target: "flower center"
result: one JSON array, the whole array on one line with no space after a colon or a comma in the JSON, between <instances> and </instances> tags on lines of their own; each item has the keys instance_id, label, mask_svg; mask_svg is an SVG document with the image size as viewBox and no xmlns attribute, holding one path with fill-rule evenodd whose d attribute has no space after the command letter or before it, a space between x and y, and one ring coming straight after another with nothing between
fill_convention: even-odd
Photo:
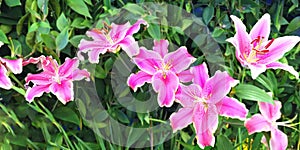
<instances>
[{"instance_id":1,"label":"flower center","mask_svg":"<svg viewBox=\"0 0 300 150\"><path fill-rule=\"evenodd\" d=\"M166 63L162 62L161 67L162 68L160 68L156 66L155 67L155 68L158 72L160 69L163 73L163 78L166 79L166 74L172 67L171 63L170 62Z\"/></svg>"},{"instance_id":2,"label":"flower center","mask_svg":"<svg viewBox=\"0 0 300 150\"><path fill-rule=\"evenodd\" d=\"M262 37L258 36L258 37L254 39L251 43L252 44L252 48L250 52L247 57L247 54L244 54L244 57L248 63L254 63L258 61L260 59L256 56L259 55L263 55L269 52L268 47L269 49L270 45L274 42L274 39L271 39L263 48L262 44L264 37Z\"/></svg>"}]
</instances>

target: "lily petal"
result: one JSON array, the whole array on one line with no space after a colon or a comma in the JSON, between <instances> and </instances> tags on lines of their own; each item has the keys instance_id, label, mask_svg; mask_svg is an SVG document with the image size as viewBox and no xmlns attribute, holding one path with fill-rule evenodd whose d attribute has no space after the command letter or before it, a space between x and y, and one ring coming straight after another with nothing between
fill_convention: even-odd
<instances>
[{"instance_id":1,"label":"lily petal","mask_svg":"<svg viewBox=\"0 0 300 150\"><path fill-rule=\"evenodd\" d=\"M68 77L71 73L72 74L75 69L78 68L79 64L79 60L75 58L71 59L70 58L66 58L64 63L58 68L58 72L60 76L64 77Z\"/></svg>"},{"instance_id":2,"label":"lily petal","mask_svg":"<svg viewBox=\"0 0 300 150\"><path fill-rule=\"evenodd\" d=\"M299 79L299 73L291 66L284 64L283 64L279 62L275 62L271 63L265 66L268 68L275 69L281 69L289 72L297 78L295 79Z\"/></svg>"},{"instance_id":3,"label":"lily petal","mask_svg":"<svg viewBox=\"0 0 300 150\"><path fill-rule=\"evenodd\" d=\"M42 69L47 72L56 72L54 71L58 68L58 64L57 61L50 56L46 56L48 57L40 57L41 65L42 65Z\"/></svg>"},{"instance_id":4,"label":"lily petal","mask_svg":"<svg viewBox=\"0 0 300 150\"><path fill-rule=\"evenodd\" d=\"M132 74L128 77L127 84L128 85L135 91L133 92L136 92L137 88L142 86L143 85L147 82L147 83L151 83L152 79L152 75L147 74L146 72L140 71L135 74Z\"/></svg>"},{"instance_id":5,"label":"lily petal","mask_svg":"<svg viewBox=\"0 0 300 150\"><path fill-rule=\"evenodd\" d=\"M72 81L66 80L64 80L60 82L60 84L55 82L50 86L50 90L53 94L57 96L58 100L60 100L63 104L67 104L66 103L73 100L74 98L73 84Z\"/></svg>"},{"instance_id":6,"label":"lily petal","mask_svg":"<svg viewBox=\"0 0 300 150\"><path fill-rule=\"evenodd\" d=\"M215 138L213 134L210 130L206 130L206 131L202 133L198 133L196 136L197 140L197 143L201 149L203 149L207 146L214 146L215 142Z\"/></svg>"},{"instance_id":7,"label":"lily petal","mask_svg":"<svg viewBox=\"0 0 300 150\"><path fill-rule=\"evenodd\" d=\"M139 47L138 42L136 42L134 38L132 36L128 36L126 37L121 41L118 43L116 44L119 44L121 47L127 54L130 58L139 54Z\"/></svg>"},{"instance_id":8,"label":"lily petal","mask_svg":"<svg viewBox=\"0 0 300 150\"><path fill-rule=\"evenodd\" d=\"M252 79L256 79L261 73L265 72L267 68L266 69L266 65L258 64L254 64L256 65L248 65L249 69L250 67L251 75Z\"/></svg>"},{"instance_id":9,"label":"lily petal","mask_svg":"<svg viewBox=\"0 0 300 150\"><path fill-rule=\"evenodd\" d=\"M271 126L269 122L260 114L256 114L254 115L250 118L246 120L244 124L247 129L250 135L251 134L252 134L256 132L269 131L271 130Z\"/></svg>"},{"instance_id":10,"label":"lily petal","mask_svg":"<svg viewBox=\"0 0 300 150\"><path fill-rule=\"evenodd\" d=\"M0 58L0 61L3 63L5 63L5 66L15 74L20 74L22 71L23 66L22 65L22 59L11 60L9 59L4 58Z\"/></svg>"},{"instance_id":11,"label":"lily petal","mask_svg":"<svg viewBox=\"0 0 300 150\"><path fill-rule=\"evenodd\" d=\"M201 89L202 87L203 89L206 82L209 78L208 69L206 63L203 63L203 64L196 66L192 67L191 70L191 71L194 76L193 82L196 84L200 85Z\"/></svg>"},{"instance_id":12,"label":"lily petal","mask_svg":"<svg viewBox=\"0 0 300 150\"><path fill-rule=\"evenodd\" d=\"M214 138L213 134L216 130L218 125L218 115L217 108L213 105L207 107L209 108L205 108L204 105L200 104L197 104L195 108L194 107L193 121L196 132L197 142L200 147L203 148L206 146L214 146L215 142L215 138Z\"/></svg>"},{"instance_id":13,"label":"lily petal","mask_svg":"<svg viewBox=\"0 0 300 150\"><path fill-rule=\"evenodd\" d=\"M180 130L186 127L190 124L192 123L193 109L194 108L182 108L178 110L178 112L171 114L170 119L170 123L172 127L173 131L174 134L177 130Z\"/></svg>"},{"instance_id":14,"label":"lily petal","mask_svg":"<svg viewBox=\"0 0 300 150\"><path fill-rule=\"evenodd\" d=\"M234 23L235 27L236 33L235 37L237 42L236 43L236 51L239 51L239 54L244 54L248 55L250 53L251 49L251 39L249 35L246 31L246 27L245 26L241 20L235 16L232 15L230 16Z\"/></svg>"},{"instance_id":15,"label":"lily petal","mask_svg":"<svg viewBox=\"0 0 300 150\"><path fill-rule=\"evenodd\" d=\"M229 76L227 72L223 72L217 71L214 76L209 79L206 83L203 89L204 98L205 97L210 97L209 102L215 104L222 100L229 92L232 86L236 85L238 82L238 81Z\"/></svg>"},{"instance_id":16,"label":"lily petal","mask_svg":"<svg viewBox=\"0 0 300 150\"><path fill-rule=\"evenodd\" d=\"M93 29L91 30L86 32L86 34L89 38L90 37L95 41L99 41L108 42L106 37L103 32L104 31L102 31L98 29Z\"/></svg>"},{"instance_id":17,"label":"lily petal","mask_svg":"<svg viewBox=\"0 0 300 150\"><path fill-rule=\"evenodd\" d=\"M178 76L180 81L183 82L191 82L193 80L194 76L191 72L190 70L187 70L183 71L177 74L177 76Z\"/></svg>"},{"instance_id":18,"label":"lily petal","mask_svg":"<svg viewBox=\"0 0 300 150\"><path fill-rule=\"evenodd\" d=\"M152 78L152 84L154 91L158 93L158 103L160 107L166 106L167 107L171 107L175 99L175 93L179 85L179 80L177 76L172 72L171 71L163 73L164 72L160 71L156 73L155 73Z\"/></svg>"},{"instance_id":19,"label":"lily petal","mask_svg":"<svg viewBox=\"0 0 300 150\"><path fill-rule=\"evenodd\" d=\"M250 34L252 40L253 39L254 39L258 37L259 36L263 38L263 42L267 40L269 36L270 32L271 21L270 17L271 16L267 13L263 15L257 22L253 27L249 34Z\"/></svg>"},{"instance_id":20,"label":"lily petal","mask_svg":"<svg viewBox=\"0 0 300 150\"><path fill-rule=\"evenodd\" d=\"M33 88L29 87L26 92L25 97L28 102L32 102L33 101L35 97L39 97L43 95L44 92L48 93L50 92L49 90L49 86L51 85L37 85L35 86L31 87Z\"/></svg>"},{"instance_id":21,"label":"lily petal","mask_svg":"<svg viewBox=\"0 0 300 150\"><path fill-rule=\"evenodd\" d=\"M208 130L213 132L216 131L218 124L218 111L216 106L214 105L210 105L206 106L200 103L197 103L194 108L193 118L194 126L196 130L196 134L205 132Z\"/></svg>"},{"instance_id":22,"label":"lily petal","mask_svg":"<svg viewBox=\"0 0 300 150\"><path fill-rule=\"evenodd\" d=\"M141 19L138 20L138 21L129 28L126 34L126 36L130 35L134 35L133 34L138 32L140 28L141 23L142 24L146 26L147 28L149 26L147 22L145 20Z\"/></svg>"},{"instance_id":23,"label":"lily petal","mask_svg":"<svg viewBox=\"0 0 300 150\"><path fill-rule=\"evenodd\" d=\"M133 59L134 63L143 71L149 74L153 74L152 75L156 72L156 69L161 67L162 63L162 59L160 55L156 52L148 50L144 47L141 47L140 49L140 53L135 57Z\"/></svg>"},{"instance_id":24,"label":"lily petal","mask_svg":"<svg viewBox=\"0 0 300 150\"><path fill-rule=\"evenodd\" d=\"M170 53L166 54L164 58L164 63L173 65L172 66L172 70L176 72L177 73L179 73L185 70L197 59L193 57L193 56L189 54L186 47L183 46L181 47L175 51Z\"/></svg>"},{"instance_id":25,"label":"lily petal","mask_svg":"<svg viewBox=\"0 0 300 150\"><path fill-rule=\"evenodd\" d=\"M119 24L116 24L112 23L111 25L111 29L109 33L109 35L111 39L111 40L116 41L123 40L121 39L125 38L127 32L130 27L131 26L129 22L126 22L128 23L117 25Z\"/></svg>"},{"instance_id":26,"label":"lily petal","mask_svg":"<svg viewBox=\"0 0 300 150\"><path fill-rule=\"evenodd\" d=\"M33 74L29 73L25 79L27 85L28 84L30 83L28 82L31 82L35 84L42 85L46 85L52 83L53 81L52 77L54 76L54 73L43 71L45 72L42 72L38 74Z\"/></svg>"},{"instance_id":27,"label":"lily petal","mask_svg":"<svg viewBox=\"0 0 300 150\"><path fill-rule=\"evenodd\" d=\"M288 139L287 135L278 129L273 129L271 132L270 145L270 149L273 150L286 150L286 149L288 145Z\"/></svg>"},{"instance_id":28,"label":"lily petal","mask_svg":"<svg viewBox=\"0 0 300 150\"><path fill-rule=\"evenodd\" d=\"M281 107L281 102L276 100L274 100L274 105L270 103L264 102L258 102L259 108L260 111L262 115L266 118L271 121L275 121L281 117L281 113L280 110L282 106Z\"/></svg>"},{"instance_id":29,"label":"lily petal","mask_svg":"<svg viewBox=\"0 0 300 150\"><path fill-rule=\"evenodd\" d=\"M175 97L176 100L175 101L179 103L184 107L193 107L194 105L195 96L196 97L200 97L201 89L201 87L199 85L193 84L186 86L182 84L180 84L176 92Z\"/></svg>"},{"instance_id":30,"label":"lily petal","mask_svg":"<svg viewBox=\"0 0 300 150\"><path fill-rule=\"evenodd\" d=\"M168 48L169 44L168 40L154 40L154 42L153 51L154 51L158 52L161 56L163 58L168 52Z\"/></svg>"},{"instance_id":31,"label":"lily petal","mask_svg":"<svg viewBox=\"0 0 300 150\"><path fill-rule=\"evenodd\" d=\"M75 70L74 70L71 76L71 80L76 81L82 80L82 79L86 78L86 81L89 81L90 80L89 76L90 78L90 74L86 69L80 70L81 69L77 69Z\"/></svg>"},{"instance_id":32,"label":"lily petal","mask_svg":"<svg viewBox=\"0 0 300 150\"><path fill-rule=\"evenodd\" d=\"M258 62L262 64L268 64L272 62L274 62L283 57L285 53L289 51L300 41L300 37L296 36L283 36L285 37L281 37L274 39L273 43L268 47L269 52L259 57L259 61ZM264 42L267 43L269 42Z\"/></svg>"},{"instance_id":33,"label":"lily petal","mask_svg":"<svg viewBox=\"0 0 300 150\"><path fill-rule=\"evenodd\" d=\"M11 81L9 77L7 75L7 71L5 67L5 65L4 67L1 63L0 65L0 88L6 89L8 89L6 90L11 89L12 85L13 86Z\"/></svg>"},{"instance_id":34,"label":"lily petal","mask_svg":"<svg viewBox=\"0 0 300 150\"><path fill-rule=\"evenodd\" d=\"M97 63L95 64L99 63L99 55L102 54L106 53L107 51L107 49L96 49L88 52L88 57L90 58L88 58L90 63Z\"/></svg>"},{"instance_id":35,"label":"lily petal","mask_svg":"<svg viewBox=\"0 0 300 150\"><path fill-rule=\"evenodd\" d=\"M237 100L238 99L227 97L226 95L221 101L216 104L217 107L220 115L223 116L234 118L240 119L241 120L245 120L248 113L248 109L246 108L245 104L242 103Z\"/></svg>"}]
</instances>

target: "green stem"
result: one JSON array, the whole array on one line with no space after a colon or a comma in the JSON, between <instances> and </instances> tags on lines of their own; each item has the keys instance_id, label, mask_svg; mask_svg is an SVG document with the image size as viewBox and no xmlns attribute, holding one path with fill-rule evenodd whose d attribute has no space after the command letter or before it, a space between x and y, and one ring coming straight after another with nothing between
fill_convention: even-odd
<instances>
[{"instance_id":1,"label":"green stem","mask_svg":"<svg viewBox=\"0 0 300 150\"><path fill-rule=\"evenodd\" d=\"M165 121L153 118L149 118L150 121L158 122L166 124L168 122Z\"/></svg>"},{"instance_id":2,"label":"green stem","mask_svg":"<svg viewBox=\"0 0 300 150\"><path fill-rule=\"evenodd\" d=\"M9 75L21 88L25 89L24 85L17 79L13 73L10 73Z\"/></svg>"},{"instance_id":3,"label":"green stem","mask_svg":"<svg viewBox=\"0 0 300 150\"><path fill-rule=\"evenodd\" d=\"M241 83L244 83L244 79L246 75L246 70L243 66L242 72Z\"/></svg>"}]
</instances>

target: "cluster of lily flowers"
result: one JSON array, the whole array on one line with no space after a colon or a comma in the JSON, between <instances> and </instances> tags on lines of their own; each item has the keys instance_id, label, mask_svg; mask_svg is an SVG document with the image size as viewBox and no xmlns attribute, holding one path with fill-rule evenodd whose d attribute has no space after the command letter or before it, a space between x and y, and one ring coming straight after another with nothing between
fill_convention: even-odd
<instances>
[{"instance_id":1,"label":"cluster of lily flowers","mask_svg":"<svg viewBox=\"0 0 300 150\"><path fill-rule=\"evenodd\" d=\"M193 123L196 132L197 144L202 148L209 146L214 146L215 142L214 134L218 126L218 115L232 118L236 118L243 121L245 126L250 134L265 131L270 131L271 135L269 142L264 136L261 141L267 146L274 150L287 149L288 141L287 135L278 129L278 126L290 126L285 122L276 122L281 116L281 102L275 100L274 104L263 102L258 102L259 109L262 114L255 114L251 118L247 118L248 110L244 104L235 98L227 96L231 89L240 82L234 79L226 72L217 71L211 78L206 63L196 66L190 67L196 59L188 53L187 48L183 46L172 52L168 52L169 41L165 40L154 40L153 50L148 50L144 47L139 47L138 42L134 39L133 34L138 32L141 24L148 26L147 22L141 19L132 25L128 23L120 25L115 24L107 25L102 29L92 29L85 34L93 40L82 39L79 45L78 58L66 58L64 63L60 65L50 56L41 56L37 58L31 58L27 60L20 59L12 60L4 58L0 58L0 87L6 89L12 88L13 84L8 76L9 72L16 74L22 73L22 66L32 63L37 65L43 72L36 74L28 74L25 80L26 93L25 97L27 101L32 102L34 98L42 96L45 93L53 93L64 104L74 99L73 82L84 79L89 80L90 73L84 69L82 70L78 69L80 60L84 59L81 53L88 53L89 62L94 63L99 63L99 55L109 52L116 53L121 49L125 51L132 61L141 70L136 73L133 73L128 77L127 84L135 91L146 83L152 84L154 91L158 93L157 101L160 107L171 107L175 101L183 107L170 116L170 123L174 132L182 129ZM293 67L277 62L284 54L290 50L300 41L300 37L296 36L287 36L269 40L268 39L270 32L270 14L265 14L253 27L248 35L246 28L240 19L235 16L231 16L235 26L236 32L235 36L227 40L236 48L236 57L242 66L250 69L252 78L256 78L267 69L282 69L288 71L298 79L300 74Z\"/></svg>"}]
</instances>

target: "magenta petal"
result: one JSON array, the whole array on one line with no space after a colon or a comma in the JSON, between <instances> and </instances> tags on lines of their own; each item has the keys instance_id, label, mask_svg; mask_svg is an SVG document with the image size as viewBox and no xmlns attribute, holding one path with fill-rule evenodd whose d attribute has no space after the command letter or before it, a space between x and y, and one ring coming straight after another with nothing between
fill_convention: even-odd
<instances>
[{"instance_id":1,"label":"magenta petal","mask_svg":"<svg viewBox=\"0 0 300 150\"><path fill-rule=\"evenodd\" d=\"M180 73L180 72L185 70L197 59L193 57L193 56L188 53L187 48L183 46L184 47L181 47L175 51L170 53L166 54L164 58L164 63L167 64L171 64L172 70L176 72L176 73Z\"/></svg>"},{"instance_id":2,"label":"magenta petal","mask_svg":"<svg viewBox=\"0 0 300 150\"><path fill-rule=\"evenodd\" d=\"M43 95L44 92L49 93L49 85L34 85L36 86L31 87L33 88L29 87L26 92L25 97L28 102L32 102L33 101L35 97L39 97Z\"/></svg>"},{"instance_id":3,"label":"magenta petal","mask_svg":"<svg viewBox=\"0 0 300 150\"><path fill-rule=\"evenodd\" d=\"M289 51L300 41L300 37L296 36L283 36L285 37L281 37L274 39L273 43L268 47L269 52L260 57L259 56L260 60L258 62L262 64L268 64L272 62L274 62L283 57L285 53ZM263 43L267 43L269 42L265 42Z\"/></svg>"},{"instance_id":4,"label":"magenta petal","mask_svg":"<svg viewBox=\"0 0 300 150\"><path fill-rule=\"evenodd\" d=\"M90 74L86 69L80 70L81 69L78 69L74 70L71 76L71 80L76 81L82 80L82 79L86 78L87 81L89 81Z\"/></svg>"},{"instance_id":5,"label":"magenta petal","mask_svg":"<svg viewBox=\"0 0 300 150\"><path fill-rule=\"evenodd\" d=\"M227 72L223 72L217 71L214 76L209 79L206 83L203 89L203 96L209 98L209 102L214 104L218 102L224 98L229 92L232 86L235 86L238 82L238 81L229 76Z\"/></svg>"},{"instance_id":6,"label":"magenta petal","mask_svg":"<svg viewBox=\"0 0 300 150\"><path fill-rule=\"evenodd\" d=\"M251 38L251 39L255 39L259 36L263 38L263 41L267 41L268 37L269 37L271 22L270 15L267 13L263 15L257 22L253 27L249 34L250 34Z\"/></svg>"},{"instance_id":7,"label":"magenta petal","mask_svg":"<svg viewBox=\"0 0 300 150\"><path fill-rule=\"evenodd\" d=\"M140 71L135 74L131 74L128 78L127 83L135 92L139 86L140 87L146 83L146 82L149 83L152 81L152 75L150 75L142 71Z\"/></svg>"},{"instance_id":8,"label":"magenta petal","mask_svg":"<svg viewBox=\"0 0 300 150\"><path fill-rule=\"evenodd\" d=\"M42 72L38 74L33 74L29 73L25 79L27 85L28 84L30 83L28 82L31 82L35 84L41 85L45 85L49 84L53 82L53 78L55 75L54 73L43 71L45 72Z\"/></svg>"},{"instance_id":9,"label":"magenta petal","mask_svg":"<svg viewBox=\"0 0 300 150\"><path fill-rule=\"evenodd\" d=\"M247 129L250 135L251 134L252 134L256 132L269 131L271 130L271 124L260 114L256 114L254 115L250 118L246 120L244 124Z\"/></svg>"},{"instance_id":10,"label":"magenta petal","mask_svg":"<svg viewBox=\"0 0 300 150\"><path fill-rule=\"evenodd\" d=\"M67 104L66 103L73 100L74 98L73 84L72 81L63 80L63 81L60 82L62 83L58 83L54 82L50 87L50 90L53 94L57 96L58 100L60 100L63 104Z\"/></svg>"},{"instance_id":11,"label":"magenta petal","mask_svg":"<svg viewBox=\"0 0 300 150\"><path fill-rule=\"evenodd\" d=\"M218 109L220 115L233 118L237 118L241 120L245 120L248 112L248 110L244 104L240 102L236 99L225 96L220 102L219 101L216 105Z\"/></svg>"},{"instance_id":12,"label":"magenta petal","mask_svg":"<svg viewBox=\"0 0 300 150\"><path fill-rule=\"evenodd\" d=\"M123 39L128 35L126 34L131 25L130 24L128 21L127 23L119 25L117 24L112 23L111 25L111 29L109 33L110 38L114 41L119 41Z\"/></svg>"},{"instance_id":13,"label":"magenta petal","mask_svg":"<svg viewBox=\"0 0 300 150\"><path fill-rule=\"evenodd\" d=\"M179 85L179 80L177 76L172 72L166 72L164 73L160 71L156 73L155 73L152 78L152 84L154 91L156 91L158 94L158 103L160 107L166 106L167 107L171 107L175 99L175 93Z\"/></svg>"},{"instance_id":14,"label":"magenta petal","mask_svg":"<svg viewBox=\"0 0 300 150\"><path fill-rule=\"evenodd\" d=\"M237 42L236 43L236 51L239 51L239 54L249 54L249 53L251 50L251 39L249 35L246 31L246 27L245 26L241 20L235 16L232 15L230 16L233 21L235 26L236 34L234 38L235 38Z\"/></svg>"},{"instance_id":15,"label":"magenta petal","mask_svg":"<svg viewBox=\"0 0 300 150\"><path fill-rule=\"evenodd\" d=\"M180 103L183 107L193 107L195 103L194 104L194 100L197 98L195 97L200 97L201 89L201 87L199 85L193 84L186 86L182 84L180 84L177 91L175 95L176 102Z\"/></svg>"},{"instance_id":16,"label":"magenta petal","mask_svg":"<svg viewBox=\"0 0 300 150\"><path fill-rule=\"evenodd\" d=\"M90 50L98 50L102 51L101 50L106 52L106 49L111 46L111 44L106 42L100 41L90 41L83 39L82 39L79 44L78 46L79 50L80 51L85 53L86 52Z\"/></svg>"},{"instance_id":17,"label":"magenta petal","mask_svg":"<svg viewBox=\"0 0 300 150\"><path fill-rule=\"evenodd\" d=\"M106 53L107 51L107 49L95 49L97 50L93 50L88 52L88 57L90 58L88 58L90 63L97 63L95 64L99 63L99 55L102 54Z\"/></svg>"},{"instance_id":18,"label":"magenta petal","mask_svg":"<svg viewBox=\"0 0 300 150\"><path fill-rule=\"evenodd\" d=\"M21 59L12 60L4 58L0 58L0 61L5 64L5 66L15 74L20 74L22 71L23 66L22 63L23 60Z\"/></svg>"},{"instance_id":19,"label":"magenta petal","mask_svg":"<svg viewBox=\"0 0 300 150\"><path fill-rule=\"evenodd\" d=\"M206 82L209 78L208 69L206 63L203 63L203 64L196 66L192 67L191 70L191 71L194 76L193 82L196 84L200 85L201 89L202 87L203 89Z\"/></svg>"},{"instance_id":20,"label":"magenta petal","mask_svg":"<svg viewBox=\"0 0 300 150\"><path fill-rule=\"evenodd\" d=\"M140 49L140 53L135 57L133 59L134 63L143 71L149 74L153 74L152 75L156 72L158 68L161 68L162 63L162 59L160 55L156 52L145 49L147 48L141 47Z\"/></svg>"},{"instance_id":21,"label":"magenta petal","mask_svg":"<svg viewBox=\"0 0 300 150\"><path fill-rule=\"evenodd\" d=\"M86 32L86 34L87 36L92 38L93 40L98 41L108 42L106 37L105 34L104 32L103 34L103 31L97 29L93 29L91 30Z\"/></svg>"},{"instance_id":22,"label":"magenta petal","mask_svg":"<svg viewBox=\"0 0 300 150\"><path fill-rule=\"evenodd\" d=\"M193 121L196 132L197 142L198 140L198 145L202 148L204 148L206 146L214 146L215 140L213 134L216 130L218 125L218 115L217 108L213 105L208 105L208 107L207 107L199 103L195 106L193 116Z\"/></svg>"},{"instance_id":23,"label":"magenta petal","mask_svg":"<svg viewBox=\"0 0 300 150\"><path fill-rule=\"evenodd\" d=\"M286 150L286 149L288 145L288 139L287 135L278 129L273 129L271 132L270 145L270 149L273 150Z\"/></svg>"},{"instance_id":24,"label":"magenta petal","mask_svg":"<svg viewBox=\"0 0 300 150\"><path fill-rule=\"evenodd\" d=\"M48 57L41 57L41 61L40 59L42 66L43 70L48 72L52 72L54 73L58 67L58 65L57 61L50 56L46 56Z\"/></svg>"},{"instance_id":25,"label":"magenta petal","mask_svg":"<svg viewBox=\"0 0 300 150\"><path fill-rule=\"evenodd\" d=\"M40 57L44 57L45 60L45 56L42 55L42 56L35 58L31 57L27 60L23 60L22 65L25 66L32 63L33 64L38 64L36 63L40 62Z\"/></svg>"},{"instance_id":26,"label":"magenta petal","mask_svg":"<svg viewBox=\"0 0 300 150\"><path fill-rule=\"evenodd\" d=\"M251 74L252 79L256 79L261 73L265 72L267 68L266 69L266 65L260 64L256 64L254 65L249 65L248 67L250 68Z\"/></svg>"},{"instance_id":27,"label":"magenta petal","mask_svg":"<svg viewBox=\"0 0 300 150\"><path fill-rule=\"evenodd\" d=\"M197 103L194 108L193 118L194 126L196 130L196 134L200 134L205 132L208 130L212 132L213 134L216 130L218 125L218 113L217 109L215 105L209 105L209 104L206 106L201 103Z\"/></svg>"},{"instance_id":28,"label":"magenta petal","mask_svg":"<svg viewBox=\"0 0 300 150\"><path fill-rule=\"evenodd\" d=\"M281 102L276 100L274 100L274 105L270 103L264 102L258 102L259 108L260 111L262 115L270 121L275 121L281 117L281 111L280 113L281 106Z\"/></svg>"},{"instance_id":29,"label":"magenta petal","mask_svg":"<svg viewBox=\"0 0 300 150\"><path fill-rule=\"evenodd\" d=\"M175 131L180 130L186 127L190 124L192 123L193 109L194 108L182 108L178 110L178 112L171 114L170 119L170 123L172 127L173 131L173 132L177 132Z\"/></svg>"},{"instance_id":30,"label":"magenta petal","mask_svg":"<svg viewBox=\"0 0 300 150\"><path fill-rule=\"evenodd\" d=\"M215 138L213 134L210 130L206 130L205 132L201 133L197 133L196 137L197 139L197 143L201 149L203 149L207 146L214 146L215 142Z\"/></svg>"},{"instance_id":31,"label":"magenta petal","mask_svg":"<svg viewBox=\"0 0 300 150\"><path fill-rule=\"evenodd\" d=\"M75 58L74 59L66 58L64 63L58 68L58 72L61 77L67 77L71 74L72 74L75 69L78 68L79 64L79 60Z\"/></svg>"},{"instance_id":32,"label":"magenta petal","mask_svg":"<svg viewBox=\"0 0 300 150\"><path fill-rule=\"evenodd\" d=\"M138 21L130 27L127 32L126 35L128 35L132 36L133 34L138 32L140 28L141 23L142 24L147 26L148 28L148 23L144 20L142 19L138 19L140 20L136 20Z\"/></svg>"},{"instance_id":33,"label":"magenta petal","mask_svg":"<svg viewBox=\"0 0 300 150\"><path fill-rule=\"evenodd\" d=\"M284 64L283 64L279 62L275 62L271 63L265 66L268 68L275 69L281 69L289 72L297 78L295 79L299 79L299 73L291 66Z\"/></svg>"},{"instance_id":34,"label":"magenta petal","mask_svg":"<svg viewBox=\"0 0 300 150\"><path fill-rule=\"evenodd\" d=\"M168 48L169 44L168 40L154 40L154 44L153 51L154 51L158 52L161 56L163 58L168 52Z\"/></svg>"},{"instance_id":35,"label":"magenta petal","mask_svg":"<svg viewBox=\"0 0 300 150\"><path fill-rule=\"evenodd\" d=\"M123 39L123 40L118 43L127 54L130 58L139 54L139 46L137 41L135 41L135 39L131 36L127 36L127 37Z\"/></svg>"},{"instance_id":36,"label":"magenta petal","mask_svg":"<svg viewBox=\"0 0 300 150\"><path fill-rule=\"evenodd\" d=\"M194 76L191 72L190 70L187 70L183 71L177 74L177 76L178 76L180 81L183 82L191 82L193 80Z\"/></svg>"},{"instance_id":37,"label":"magenta petal","mask_svg":"<svg viewBox=\"0 0 300 150\"><path fill-rule=\"evenodd\" d=\"M7 75L7 71L5 67L1 64L0 65L0 88L7 89L7 90L11 88L13 86L10 79Z\"/></svg>"}]
</instances>

